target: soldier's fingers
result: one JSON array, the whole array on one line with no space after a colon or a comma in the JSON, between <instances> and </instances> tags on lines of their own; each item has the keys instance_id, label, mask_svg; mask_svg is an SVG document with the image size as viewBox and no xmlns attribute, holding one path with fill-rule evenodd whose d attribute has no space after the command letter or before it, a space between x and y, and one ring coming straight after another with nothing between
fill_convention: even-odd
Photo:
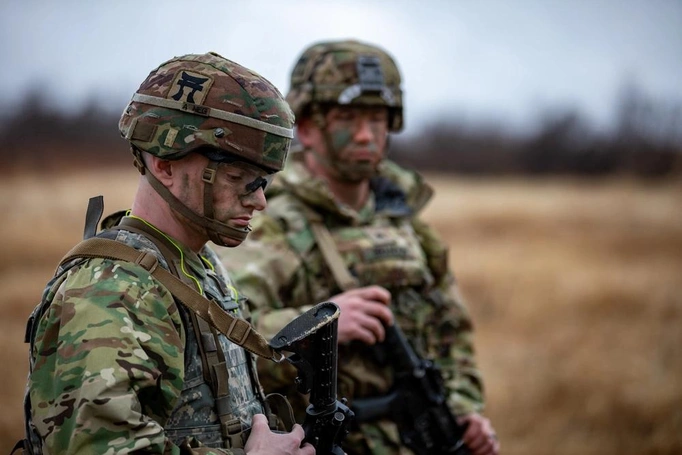
<instances>
[{"instance_id":1,"label":"soldier's fingers","mask_svg":"<svg viewBox=\"0 0 682 455\"><path fill-rule=\"evenodd\" d=\"M260 430L264 427L270 428L269 427L267 418L262 414L254 414L252 418L252 428L255 429Z\"/></svg>"},{"instance_id":2,"label":"soldier's fingers","mask_svg":"<svg viewBox=\"0 0 682 455\"><path fill-rule=\"evenodd\" d=\"M481 453L482 454L487 452L492 447L491 442L484 433L477 433L476 435L465 441L465 443L469 449L473 452L477 454Z\"/></svg>"},{"instance_id":3,"label":"soldier's fingers","mask_svg":"<svg viewBox=\"0 0 682 455\"><path fill-rule=\"evenodd\" d=\"M359 324L357 320L340 319L339 320L337 337L340 344L344 344L355 340L360 341L366 344L375 344L375 337L370 331L363 328L361 324Z\"/></svg>"},{"instance_id":4,"label":"soldier's fingers","mask_svg":"<svg viewBox=\"0 0 682 455\"><path fill-rule=\"evenodd\" d=\"M390 292L386 289L380 286L376 285L372 285L359 288L355 289L356 293L364 299L369 300L373 300L381 303L385 305L389 305L391 300L391 296Z\"/></svg>"},{"instance_id":5,"label":"soldier's fingers","mask_svg":"<svg viewBox=\"0 0 682 455\"><path fill-rule=\"evenodd\" d=\"M480 420L475 418L472 414L467 416L461 417L458 418L458 422L461 424L467 423L467 427L462 437L463 440L471 449L475 442L475 441L482 440L486 437L482 429Z\"/></svg>"},{"instance_id":6,"label":"soldier's fingers","mask_svg":"<svg viewBox=\"0 0 682 455\"><path fill-rule=\"evenodd\" d=\"M393 325L393 313L388 307L378 303L374 302L368 302L361 307L364 313L373 318L386 325Z\"/></svg>"},{"instance_id":7,"label":"soldier's fingers","mask_svg":"<svg viewBox=\"0 0 682 455\"><path fill-rule=\"evenodd\" d=\"M257 447L259 443L270 431L267 421L267 418L262 414L255 414L252 419L252 423L251 430L250 434L247 440L245 448L253 448Z\"/></svg>"},{"instance_id":8,"label":"soldier's fingers","mask_svg":"<svg viewBox=\"0 0 682 455\"><path fill-rule=\"evenodd\" d=\"M500 443L495 434L493 442L493 452L492 450L493 455L495 455L499 454L500 448Z\"/></svg>"},{"instance_id":9,"label":"soldier's fingers","mask_svg":"<svg viewBox=\"0 0 682 455\"><path fill-rule=\"evenodd\" d=\"M349 322L348 326L349 335L352 340L357 340L369 345L372 345L384 337L384 329L380 320L361 312L359 312L354 315L353 319Z\"/></svg>"},{"instance_id":10,"label":"soldier's fingers","mask_svg":"<svg viewBox=\"0 0 682 455\"><path fill-rule=\"evenodd\" d=\"M368 345L373 345L377 343L377 338L375 334L370 330L358 325L354 331L352 335L352 339L356 340Z\"/></svg>"},{"instance_id":11,"label":"soldier's fingers","mask_svg":"<svg viewBox=\"0 0 682 455\"><path fill-rule=\"evenodd\" d=\"M295 424L292 428L291 434L293 435L301 441L304 439L305 435L304 431L301 425L299 424Z\"/></svg>"},{"instance_id":12,"label":"soldier's fingers","mask_svg":"<svg viewBox=\"0 0 682 455\"><path fill-rule=\"evenodd\" d=\"M314 447L309 443L306 443L301 446L301 448L299 452L301 455L314 455L316 452Z\"/></svg>"},{"instance_id":13,"label":"soldier's fingers","mask_svg":"<svg viewBox=\"0 0 682 455\"><path fill-rule=\"evenodd\" d=\"M475 449L470 448L470 452L474 455L497 455L499 450L496 441L489 440L484 444Z\"/></svg>"},{"instance_id":14,"label":"soldier's fingers","mask_svg":"<svg viewBox=\"0 0 682 455\"><path fill-rule=\"evenodd\" d=\"M368 315L363 315L359 317L360 324L363 329L370 332L372 336L372 341L367 344L372 344L383 341L385 337L385 331L384 326L381 319L376 317L372 314Z\"/></svg>"},{"instance_id":15,"label":"soldier's fingers","mask_svg":"<svg viewBox=\"0 0 682 455\"><path fill-rule=\"evenodd\" d=\"M365 301L361 299L353 300L339 299L339 305L341 309L338 326L338 342L345 343L354 340L358 340L366 344L374 344L379 340L383 340L385 336L384 324L389 325L393 323L393 315L389 308L377 302Z\"/></svg>"}]
</instances>

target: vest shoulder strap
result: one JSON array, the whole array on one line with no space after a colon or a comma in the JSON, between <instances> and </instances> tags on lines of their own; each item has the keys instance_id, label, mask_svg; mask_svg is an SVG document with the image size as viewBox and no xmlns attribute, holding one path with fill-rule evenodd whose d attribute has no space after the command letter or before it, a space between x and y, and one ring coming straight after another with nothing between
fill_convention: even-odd
<instances>
[{"instance_id":1,"label":"vest shoulder strap","mask_svg":"<svg viewBox=\"0 0 682 455\"><path fill-rule=\"evenodd\" d=\"M341 290L346 291L359 287L359 283L357 279L352 276L338 250L335 242L330 232L321 219L318 218L310 220L310 226L314 237L325 261L329 267L336 282Z\"/></svg>"},{"instance_id":2,"label":"vest shoulder strap","mask_svg":"<svg viewBox=\"0 0 682 455\"><path fill-rule=\"evenodd\" d=\"M170 291L173 296L190 309L198 316L209 323L231 341L256 355L272 360L280 360L281 355L275 352L269 345L262 335L255 330L249 322L231 315L215 302L206 298L190 287L159 265L158 260L153 254L142 252L115 240L93 237L80 242L65 255L60 264L64 264L78 258L101 258L113 260L120 260L137 264L144 268Z\"/></svg>"},{"instance_id":3,"label":"vest shoulder strap","mask_svg":"<svg viewBox=\"0 0 682 455\"><path fill-rule=\"evenodd\" d=\"M278 198L269 202L270 214L282 223L286 236L287 241L292 249L302 258L313 246L317 245L339 288L345 291L359 287L359 281L352 276L339 252L332 236L324 221L323 217L307 204L296 197L284 193Z\"/></svg>"}]
</instances>

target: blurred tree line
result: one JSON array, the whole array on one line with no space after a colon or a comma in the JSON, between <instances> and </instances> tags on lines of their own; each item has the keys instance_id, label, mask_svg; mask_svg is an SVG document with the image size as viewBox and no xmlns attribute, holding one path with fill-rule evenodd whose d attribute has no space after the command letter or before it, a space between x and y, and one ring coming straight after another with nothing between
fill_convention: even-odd
<instances>
[{"instance_id":1,"label":"blurred tree line","mask_svg":"<svg viewBox=\"0 0 682 455\"><path fill-rule=\"evenodd\" d=\"M678 101L653 100L632 84L622 90L618 100L616 125L609 133L596 132L578 111L567 109L544 112L535 131L524 135L511 133L498 125L469 125L453 120L436 122L409 137L398 134L391 138L391 157L398 162L420 170L482 175L547 174L597 176L619 174L655 177L682 173L682 104ZM10 111L1 109L0 139L4 170L9 171L31 168L41 170L98 166L129 165L132 158L118 132L117 124L120 113L104 109L93 101L75 114L68 114L45 103L46 96L37 89L27 95L20 108Z\"/></svg>"}]
</instances>

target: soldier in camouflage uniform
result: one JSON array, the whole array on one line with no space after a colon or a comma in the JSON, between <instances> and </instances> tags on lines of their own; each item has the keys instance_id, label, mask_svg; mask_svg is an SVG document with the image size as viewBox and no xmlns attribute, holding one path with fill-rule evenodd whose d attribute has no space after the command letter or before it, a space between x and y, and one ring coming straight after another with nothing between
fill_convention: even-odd
<instances>
[{"instance_id":1,"label":"soldier in camouflage uniform","mask_svg":"<svg viewBox=\"0 0 682 455\"><path fill-rule=\"evenodd\" d=\"M94 256L73 259L63 262L29 321L30 373L26 396L28 453L65 454L229 454L250 453L315 454L311 444L300 445L305 434L298 424L289 432L270 430L286 428L276 419L257 379L255 356L185 306L175 298L172 290L141 263ZM253 212L265 208L264 188L272 175L283 167L293 135L293 114L278 90L260 75L214 53L175 57L152 71L134 95L118 123L122 135L129 141L141 177L131 211L105 219L105 229L91 240L109 239L111 244L121 244L152 257L203 301L214 306L209 314L219 313L246 326L243 302L207 241L230 247L239 245L246 237ZM95 231L101 211L85 230Z\"/></svg>"},{"instance_id":2,"label":"soldier in camouflage uniform","mask_svg":"<svg viewBox=\"0 0 682 455\"><path fill-rule=\"evenodd\" d=\"M499 445L489 421L480 414L483 408L482 380L474 360L471 320L447 264L447 249L436 233L417 216L433 192L418 174L385 159L388 133L401 130L403 119L400 73L390 55L377 47L355 41L321 42L308 48L295 65L287 100L294 111L301 149L293 152L286 166L268 190L269 208L254 219L252 234L240 249L217 251L239 288L250 300L255 325L268 337L276 333L285 323L320 300L333 300L341 309L339 324L339 396L348 398L351 409L355 399L382 396L389 392L392 382L391 368L378 362L370 346L385 339L384 326L396 320L421 355L437 360L447 383L449 405L460 421L469 424L463 439L473 454L497 454ZM402 454L411 452L401 444L396 426L388 414L380 420L360 423L343 444L349 454ZM287 393L298 415L305 409L306 401L291 388L291 372L258 363L266 389Z\"/></svg>"}]
</instances>

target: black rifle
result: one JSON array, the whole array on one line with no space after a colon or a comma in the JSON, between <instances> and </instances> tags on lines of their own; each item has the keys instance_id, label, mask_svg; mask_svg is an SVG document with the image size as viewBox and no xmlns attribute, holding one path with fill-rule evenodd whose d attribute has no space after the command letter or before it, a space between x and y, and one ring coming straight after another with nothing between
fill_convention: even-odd
<instances>
[{"instance_id":1,"label":"black rifle","mask_svg":"<svg viewBox=\"0 0 682 455\"><path fill-rule=\"evenodd\" d=\"M443 454L466 455L471 453L461 440L467 425L460 425L448 407L446 391L440 370L432 361L421 358L416 353L397 324L386 328L386 338L382 345L376 346L384 349L382 355L390 360L394 369L394 385L391 393L385 396L353 400L352 406L357 422L364 422L385 418L392 420L397 424L403 444L419 455L439 455Z\"/></svg>"},{"instance_id":2,"label":"black rifle","mask_svg":"<svg viewBox=\"0 0 682 455\"><path fill-rule=\"evenodd\" d=\"M315 447L317 455L344 455L340 443L349 431L353 413L346 405L346 399L337 402L337 358L338 352L337 341L338 319L340 311L337 305L332 302L324 302L317 305L292 321L275 335L269 343L272 348L279 352L288 352L293 353L286 358L298 370L297 390L304 394L310 393L310 404L307 409L303 427L306 436L304 441L309 442Z\"/></svg>"}]
</instances>

